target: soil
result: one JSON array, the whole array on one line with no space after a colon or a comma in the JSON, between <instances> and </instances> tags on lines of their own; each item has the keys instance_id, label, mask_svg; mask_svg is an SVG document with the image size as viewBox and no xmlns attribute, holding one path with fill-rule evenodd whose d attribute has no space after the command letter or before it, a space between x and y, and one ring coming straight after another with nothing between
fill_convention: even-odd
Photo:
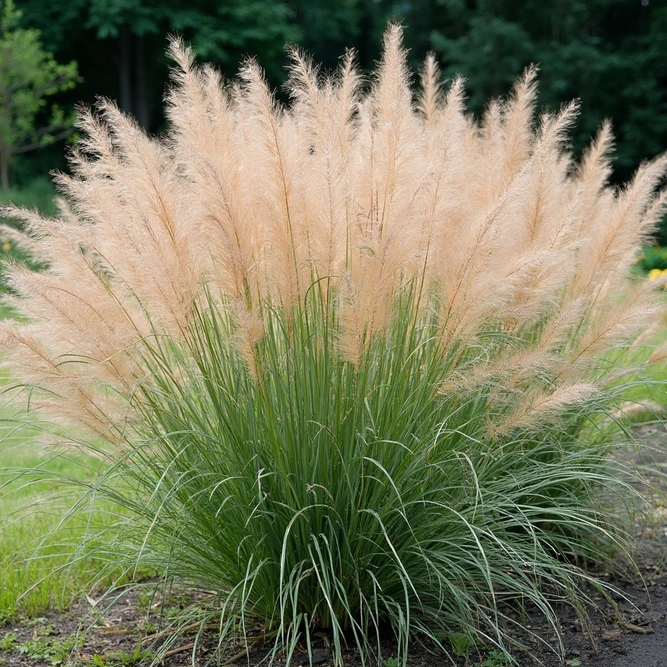
<instances>
[{"instance_id":1,"label":"soil","mask_svg":"<svg viewBox=\"0 0 667 667\"><path fill-rule=\"evenodd\" d=\"M583 627L572 610L566 607L558 610L562 643L560 651L554 634L539 616L528 614L525 624L527 635L523 639L528 649L515 655L520 667L667 667L667 512L659 492L667 493L667 425L642 425L637 428L638 437L652 444L640 464L645 464L658 493L652 498L653 516L637 530L638 546L636 561L640 567L635 575L624 580L609 579L618 590L613 603L590 594L597 606L591 613L589 627ZM156 628L148 624L146 595L135 589L121 596L109 607L104 608L89 596L65 613L51 613L42 618L12 622L0 630L0 664L9 667L34 667L54 665L85 667L120 667L150 664L149 653ZM211 660L215 664L215 638L206 637L193 659L191 639L186 639L172 649L162 664L166 667L204 666ZM413 646L406 667L452 667L449 658L429 652L427 647ZM230 646L221 659L221 663L258 667L267 650L246 654L240 646ZM506 663L499 654L486 651L457 659L457 667L504 667ZM326 636L317 637L312 649L315 664L319 667L333 667ZM384 667L393 664L385 659L396 655L395 645L388 639L383 645ZM355 653L351 651L345 656L344 667L363 667ZM296 664L309 664L304 647L298 647ZM170 599L169 604L178 604L178 595ZM528 633L535 633L542 641L533 640Z\"/></svg>"}]
</instances>

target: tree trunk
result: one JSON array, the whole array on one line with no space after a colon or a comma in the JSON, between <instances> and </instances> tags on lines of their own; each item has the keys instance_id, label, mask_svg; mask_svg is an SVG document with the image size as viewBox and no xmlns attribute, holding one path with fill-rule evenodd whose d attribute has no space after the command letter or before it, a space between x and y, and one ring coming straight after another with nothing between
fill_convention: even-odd
<instances>
[{"instance_id":1,"label":"tree trunk","mask_svg":"<svg viewBox=\"0 0 667 667\"><path fill-rule=\"evenodd\" d=\"M135 115L140 125L145 129L149 129L150 121L150 111L145 50L145 40L144 36L138 36L134 35L134 49L135 61L134 66L135 78L134 82L135 102Z\"/></svg>"},{"instance_id":2,"label":"tree trunk","mask_svg":"<svg viewBox=\"0 0 667 667\"><path fill-rule=\"evenodd\" d=\"M133 113L132 74L131 34L128 27L124 26L121 29L119 39L119 54L120 58L119 63L119 105L122 110L127 113Z\"/></svg>"},{"instance_id":3,"label":"tree trunk","mask_svg":"<svg viewBox=\"0 0 667 667\"><path fill-rule=\"evenodd\" d=\"M7 192L9 189L9 152L0 147L0 186L3 192Z\"/></svg>"},{"instance_id":4,"label":"tree trunk","mask_svg":"<svg viewBox=\"0 0 667 667\"><path fill-rule=\"evenodd\" d=\"M147 88L147 71L144 44L145 38L131 33L129 27L125 26L121 29L119 40L119 106L125 112L133 115L143 128L148 129L150 124L150 113L149 96Z\"/></svg>"}]
</instances>

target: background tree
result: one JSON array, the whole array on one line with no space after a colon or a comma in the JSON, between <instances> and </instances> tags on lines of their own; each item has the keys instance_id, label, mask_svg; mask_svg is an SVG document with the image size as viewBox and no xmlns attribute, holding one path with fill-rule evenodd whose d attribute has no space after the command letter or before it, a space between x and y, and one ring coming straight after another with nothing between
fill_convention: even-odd
<instances>
[{"instance_id":1,"label":"background tree","mask_svg":"<svg viewBox=\"0 0 667 667\"><path fill-rule=\"evenodd\" d=\"M39 30L19 27L21 12L16 9L12 0L7 0L0 6L0 185L4 191L9 189L9 164L12 156L30 151L54 142L70 133L73 119L56 104L49 104L48 97L74 86L77 79L77 64L73 61L68 64L58 64L52 54L44 50L41 43Z\"/></svg>"},{"instance_id":2,"label":"background tree","mask_svg":"<svg viewBox=\"0 0 667 667\"><path fill-rule=\"evenodd\" d=\"M614 179L625 182L641 160L667 150L667 69L663 63L667 49L667 4L653 0L435 0L259 0L52 0L16 0L23 11L23 27L41 29L43 45L61 61L78 60L85 82L74 91L57 96L64 106L80 101L91 104L99 94L115 99L149 131L161 131L166 125L161 109L170 64L164 54L167 33L181 33L202 60L213 62L229 77L234 76L241 61L248 55L256 55L273 87L279 89L285 77L284 43L298 43L326 68L335 68L346 46L357 49L359 65L368 72L378 57L382 33L390 17L403 21L413 66L419 66L428 50L436 51L446 79L460 72L465 76L470 109L480 114L488 97L506 94L515 79L530 62L540 65L539 104L556 110L566 99L581 98L581 114L572 136L575 150L581 150L605 118L612 118L617 142ZM65 166L61 151L52 151L46 169L31 156L34 171Z\"/></svg>"},{"instance_id":3,"label":"background tree","mask_svg":"<svg viewBox=\"0 0 667 667\"><path fill-rule=\"evenodd\" d=\"M526 0L520 3L507 0L414 0L405 15L408 22L416 22L415 29L408 32L419 55L429 48L437 51L447 77L459 72L466 77L470 108L479 113L488 98L506 93L515 79L528 64L535 63L540 66L539 97L541 105L556 109L567 99L581 99L581 111L574 137L575 148L583 148L605 118L612 118L617 145L616 157L617 179L626 180L641 160L667 150L667 69L664 64L667 47L667 5L651 0Z\"/></svg>"},{"instance_id":4,"label":"background tree","mask_svg":"<svg viewBox=\"0 0 667 667\"><path fill-rule=\"evenodd\" d=\"M78 93L84 101L91 102L100 94L117 100L123 110L132 114L144 128L154 131L161 129L163 122L161 99L164 93L170 63L165 55L168 33L178 33L191 44L201 58L213 62L230 76L234 76L242 59L251 54L258 57L274 86L283 80L284 47L287 42L300 42L303 32L295 20L295 9L285 0L230 0L223 3L207 0L55 0L46 4L41 0L21 0L26 24L40 28L47 47L63 57L78 60L86 83Z\"/></svg>"},{"instance_id":5,"label":"background tree","mask_svg":"<svg viewBox=\"0 0 667 667\"><path fill-rule=\"evenodd\" d=\"M429 48L437 53L446 78L458 73L465 75L470 108L479 115L490 97L506 94L515 78L532 62L539 66L539 107L556 109L566 100L578 98L582 104L572 136L573 147L578 153L595 133L605 118L611 119L616 142L612 180L617 183L627 181L641 161L667 150L667 68L664 63L667 52L667 4L653 0L527 0L519 3L512 0L411 0L398 11L408 26L406 34L418 62ZM656 238L667 245L667 218Z\"/></svg>"},{"instance_id":6,"label":"background tree","mask_svg":"<svg viewBox=\"0 0 667 667\"><path fill-rule=\"evenodd\" d=\"M165 89L170 63L164 54L169 33L179 33L193 48L200 59L215 63L229 78L234 77L243 58L254 55L265 70L271 85L278 89L285 79L285 43L298 43L327 68L336 68L339 56L349 47L357 49L361 68L370 69L379 55L382 34L393 8L389 1L343 0L334 4L326 0L227 0L223 3L207 0L78 0L20 0L24 25L39 28L45 46L60 58L78 60L84 82L74 96L63 98L73 103L80 100L89 103L99 94L116 99L122 109L134 115L142 126L152 131L160 131L164 123L161 100Z\"/></svg>"}]
</instances>

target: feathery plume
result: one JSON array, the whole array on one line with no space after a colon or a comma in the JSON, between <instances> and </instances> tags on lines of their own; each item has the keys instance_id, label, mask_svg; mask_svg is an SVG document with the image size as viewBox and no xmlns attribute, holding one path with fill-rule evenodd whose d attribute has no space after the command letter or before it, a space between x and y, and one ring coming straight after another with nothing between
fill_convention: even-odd
<instances>
[{"instance_id":1,"label":"feathery plume","mask_svg":"<svg viewBox=\"0 0 667 667\"><path fill-rule=\"evenodd\" d=\"M259 374L254 353L266 333L265 319L274 307L287 314L304 305L315 284L335 316L337 352L354 365L390 324L397 298L407 289L418 289L413 322L436 316L442 350L460 350L439 381L442 390L477 378L481 384L500 378L509 390L529 384L531 367L554 383L544 405L566 405L568 396L584 395L597 357L610 345L634 334L657 315L653 292L635 288L628 276L636 250L665 210L667 194L657 192L667 161L661 157L642 166L629 186L617 193L607 185L612 139L608 121L575 170L566 146L567 133L578 110L575 103L535 120L537 68L526 69L507 100L492 100L480 125L465 112L463 79L458 78L444 91L434 56L428 56L421 74L422 92L414 99L400 27L392 24L385 35L383 56L370 88L364 93L351 51L336 73L324 76L300 50L290 51L290 107L278 105L255 61L247 61L237 81L227 84L213 68L196 66L192 51L173 39L168 50L176 65L167 101L170 130L166 138L150 138L109 100L78 116L83 137L71 158L72 174L55 178L62 195L60 217L52 220L27 211L9 211L23 220L25 232L3 230L46 267L36 274L10 266L11 303L26 319L5 326L5 359L20 380L44 398L40 403L52 418L83 423L96 434L116 432L114 419L131 425L131 398L144 377L142 358L148 344L163 337L184 341L194 316L211 297L236 329L228 342L240 350L251 375ZM537 380L526 414L533 413L545 387Z\"/></svg>"}]
</instances>

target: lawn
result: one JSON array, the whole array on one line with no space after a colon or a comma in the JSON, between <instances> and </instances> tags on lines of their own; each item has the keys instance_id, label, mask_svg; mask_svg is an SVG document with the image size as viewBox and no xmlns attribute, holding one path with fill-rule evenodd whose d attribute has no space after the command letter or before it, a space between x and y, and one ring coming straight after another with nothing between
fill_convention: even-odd
<instances>
[{"instance_id":1,"label":"lawn","mask_svg":"<svg viewBox=\"0 0 667 667\"><path fill-rule=\"evenodd\" d=\"M17 613L33 616L41 614L49 608L65 608L94 582L96 574L92 563L78 563L61 570L74 552L74 545L84 527L79 526L67 526L54 530L63 519L67 507L75 498L74 494L65 492L55 482L37 481L42 475L58 473L82 477L90 477L91 469L83 457L53 453L42 448L29 433L5 426L0 463L0 482L2 486L0 505L0 617L6 619ZM57 575L47 576L52 570L58 570ZM21 471L35 469L34 473Z\"/></svg>"},{"instance_id":2,"label":"lawn","mask_svg":"<svg viewBox=\"0 0 667 667\"><path fill-rule=\"evenodd\" d=\"M68 511L82 494L82 490L64 483L64 479L71 478L83 481L92 479L101 463L80 453L41 444L39 430L30 428L11 405L5 405L0 412L0 621L7 621L16 615L33 617L41 615L49 609L66 609L77 599L94 587L100 575L101 566L92 559L75 559L76 550L85 531L99 529L112 518L101 511L92 514L85 512L71 520L67 520ZM8 313L6 308L1 311L4 318ZM3 377L3 384L7 386L7 379Z\"/></svg>"},{"instance_id":3,"label":"lawn","mask_svg":"<svg viewBox=\"0 0 667 667\"><path fill-rule=\"evenodd\" d=\"M667 322L663 316L660 328L639 339L637 344L625 349L612 350L608 355L609 363L620 369L631 369L627 375L621 371L620 384L623 388L619 399L625 402L624 409L634 421L646 421L663 418L667 409Z\"/></svg>"}]
</instances>

